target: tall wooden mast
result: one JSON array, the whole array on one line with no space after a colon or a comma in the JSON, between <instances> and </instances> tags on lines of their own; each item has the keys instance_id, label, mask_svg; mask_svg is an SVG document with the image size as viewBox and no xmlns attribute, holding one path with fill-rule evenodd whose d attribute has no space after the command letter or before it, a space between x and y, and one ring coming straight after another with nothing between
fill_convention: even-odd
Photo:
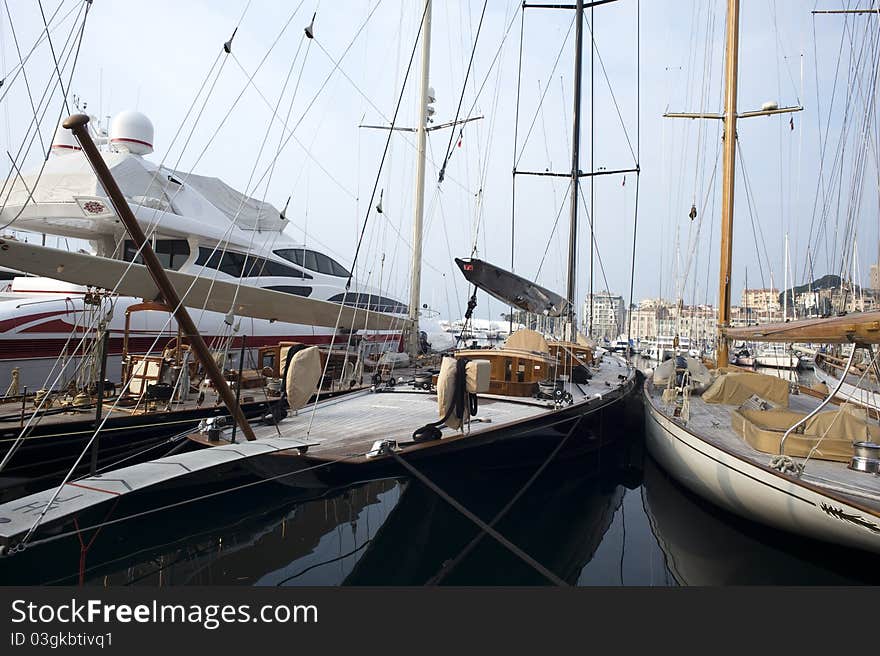
<instances>
[{"instance_id":1,"label":"tall wooden mast","mask_svg":"<svg viewBox=\"0 0 880 656\"><path fill-rule=\"evenodd\" d=\"M583 13L584 5L583 0L577 0L575 7L575 39L573 111L570 213L570 231L568 249L568 264L567 297L570 315L570 339L575 342L576 338L577 310L576 312L577 228L579 179L580 173L579 162L581 98Z\"/></svg>"},{"instance_id":2,"label":"tall wooden mast","mask_svg":"<svg viewBox=\"0 0 880 656\"><path fill-rule=\"evenodd\" d=\"M666 112L664 116L670 118L722 119L724 126L723 176L721 230L721 245L718 308L716 366L723 367L728 365L728 346L726 332L730 325L731 305L732 243L734 198L737 119L802 111L803 106L778 107L775 102L766 103L760 110L737 113L738 52L739 36L739 0L728 0L726 24L725 93L724 114L702 112L698 113Z\"/></svg>"},{"instance_id":3,"label":"tall wooden mast","mask_svg":"<svg viewBox=\"0 0 880 656\"><path fill-rule=\"evenodd\" d=\"M728 345L724 331L730 324L731 303L732 237L733 225L736 141L738 62L739 23L739 0L728 0L726 28L724 135L721 239L720 270L719 281L718 338L716 352L716 366L720 368L728 365Z\"/></svg>"}]
</instances>

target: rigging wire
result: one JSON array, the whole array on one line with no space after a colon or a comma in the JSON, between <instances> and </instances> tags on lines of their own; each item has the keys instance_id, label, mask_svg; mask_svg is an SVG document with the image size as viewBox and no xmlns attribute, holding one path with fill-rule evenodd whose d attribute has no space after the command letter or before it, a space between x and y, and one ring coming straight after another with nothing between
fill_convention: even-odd
<instances>
[{"instance_id":1,"label":"rigging wire","mask_svg":"<svg viewBox=\"0 0 880 656\"><path fill-rule=\"evenodd\" d=\"M455 131L454 127L458 122L460 116L461 108L471 71L473 66L474 58L478 44L480 35L487 6L489 0L484 0L482 11L473 44L467 69L453 123L453 127L450 128L450 135L442 165L439 174L439 181L442 182L444 178L447 165L454 151L452 148L453 139L455 135ZM464 128L462 124L459 134L459 138L461 138Z\"/></svg>"},{"instance_id":2,"label":"rigging wire","mask_svg":"<svg viewBox=\"0 0 880 656\"><path fill-rule=\"evenodd\" d=\"M38 121L38 112L33 100L33 96L31 90L26 70L23 65L21 67L23 79L34 119ZM6 14L10 17L9 26L10 24L10 31L20 63L22 62L22 55L14 25L11 20L11 13L9 9L7 0L4 0L4 6L6 10ZM48 157L48 152L43 141L42 135L38 129L37 134L39 137L42 152ZM57 59L56 61L56 71L57 69ZM63 87L62 85L62 96L63 94Z\"/></svg>"},{"instance_id":3,"label":"rigging wire","mask_svg":"<svg viewBox=\"0 0 880 656\"><path fill-rule=\"evenodd\" d=\"M30 150L36 137L39 133L40 126L45 115L49 108L54 90L57 86L57 78L47 85L36 107L42 106L43 100L46 99L46 104L39 118L35 116L30 122L26 131L24 139L16 155L16 161L24 149L25 157ZM75 71L83 38L86 23L91 4L83 4L84 11L80 25L78 40L73 37L77 30L76 26L80 13L72 26L65 44L70 46L64 65L73 57L70 73L71 81ZM15 222L22 213L27 203L32 200L33 193L40 180L48 159L44 157L34 185L21 209L16 216L0 227L0 230L6 229ZM12 187L0 207L0 212L4 211L12 192ZM25 148L25 143L28 139L27 135L32 127L34 127L34 134ZM0 195L4 193L10 178L8 176L1 190ZM63 111L62 106L56 121L56 125L60 122ZM73 45L76 41L75 51ZM49 97L45 98L48 92Z\"/></svg>"},{"instance_id":4,"label":"rigging wire","mask_svg":"<svg viewBox=\"0 0 880 656\"><path fill-rule=\"evenodd\" d=\"M521 148L515 159L514 168L518 165L523 155L538 117L541 108L546 97L549 85L545 89L543 94L540 99L537 107L531 121ZM575 23L575 18L573 17L568 29L563 39L551 70L549 77L553 77L572 30Z\"/></svg>"},{"instance_id":5,"label":"rigging wire","mask_svg":"<svg viewBox=\"0 0 880 656\"><path fill-rule=\"evenodd\" d=\"M52 57L55 69L61 89L61 95L65 110L69 115L70 111L67 100L67 91L64 86L61 72L59 68L58 61L52 41L48 22L42 4L42 0L38 0L38 5L42 19L49 47Z\"/></svg>"},{"instance_id":6,"label":"rigging wire","mask_svg":"<svg viewBox=\"0 0 880 656\"><path fill-rule=\"evenodd\" d=\"M424 9L406 71L388 133L375 180L358 240L355 250L352 269L357 261L359 253L368 222L369 216L372 210L382 171L388 152L391 139L401 105L414 58L417 51L424 23L428 5L426 4ZM349 288L351 283L351 274L346 284L346 292Z\"/></svg>"},{"instance_id":7,"label":"rigging wire","mask_svg":"<svg viewBox=\"0 0 880 656\"><path fill-rule=\"evenodd\" d=\"M0 93L0 103L4 100L5 96L9 92L19 73L23 71L25 65L29 60L31 56L47 35L47 30L45 27L23 60L16 64L11 71L5 72L5 76L0 81L0 87L5 87L2 93ZM70 15L79 7L78 15L82 10L84 4L92 0L73 0L73 5L50 32L53 32L61 27ZM53 13L48 22L51 24L63 5L63 0ZM9 21L11 26L11 15L9 15ZM13 76L9 79L10 74Z\"/></svg>"}]
</instances>

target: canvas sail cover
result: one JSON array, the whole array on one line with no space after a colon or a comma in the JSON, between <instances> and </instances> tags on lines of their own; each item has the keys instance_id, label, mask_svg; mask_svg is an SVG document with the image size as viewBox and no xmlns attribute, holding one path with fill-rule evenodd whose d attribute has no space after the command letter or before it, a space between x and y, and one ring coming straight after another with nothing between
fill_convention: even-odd
<instances>
[{"instance_id":1,"label":"canvas sail cover","mask_svg":"<svg viewBox=\"0 0 880 656\"><path fill-rule=\"evenodd\" d=\"M27 202L30 193L32 203L55 203L72 202L76 197L108 196L92 170L84 155L79 153L57 157L50 157L42 171L15 177L8 195L6 213L15 208L16 214L18 209ZM166 175L140 158L127 153L102 153L106 163L124 196L131 201L137 198L152 198L168 204L178 185L171 182Z\"/></svg>"},{"instance_id":2,"label":"canvas sail cover","mask_svg":"<svg viewBox=\"0 0 880 656\"><path fill-rule=\"evenodd\" d=\"M133 207L139 205L213 222L223 216L242 230L282 231L288 222L273 205L238 192L218 178L198 175L157 166L148 160L127 152L102 152L102 156L124 196ZM71 203L80 198L108 197L82 152L48 158L42 171L14 177L6 197L0 220L10 220L18 215L22 206L36 204Z\"/></svg>"},{"instance_id":3,"label":"canvas sail cover","mask_svg":"<svg viewBox=\"0 0 880 656\"><path fill-rule=\"evenodd\" d=\"M699 359L689 356L683 356L692 383L695 383L695 391L699 392L706 389L713 381L711 373L707 368ZM660 387L665 387L670 384L670 379L674 379L677 373L676 368L678 364L676 358L670 358L656 367L653 373L653 381L655 386Z\"/></svg>"},{"instance_id":4,"label":"canvas sail cover","mask_svg":"<svg viewBox=\"0 0 880 656\"><path fill-rule=\"evenodd\" d=\"M531 313L555 317L564 315L568 309L568 301L555 293L515 274L478 259L465 259L455 258L456 263L467 280L500 301Z\"/></svg>"},{"instance_id":5,"label":"canvas sail cover","mask_svg":"<svg viewBox=\"0 0 880 656\"><path fill-rule=\"evenodd\" d=\"M531 352L546 353L550 352L549 346L543 335L533 330L527 329L521 329L516 331L507 338L504 344L505 348Z\"/></svg>"},{"instance_id":6,"label":"canvas sail cover","mask_svg":"<svg viewBox=\"0 0 880 656\"><path fill-rule=\"evenodd\" d=\"M397 316L237 283L223 281L176 271L166 271L166 275L185 305L206 310L262 319L328 327L341 326L370 330L404 330L409 322ZM148 299L158 298L159 291L147 268L143 265L24 243L10 238L0 238L0 266L71 283L112 290L119 294Z\"/></svg>"},{"instance_id":7,"label":"canvas sail cover","mask_svg":"<svg viewBox=\"0 0 880 656\"><path fill-rule=\"evenodd\" d=\"M796 457L805 457L842 462L849 462L853 454L853 443L860 441L875 441L880 438L880 426L870 426L862 419L842 409L819 413L802 424L803 431L791 432L784 442L785 455ZM805 414L793 412L785 409L759 410L737 409L731 416L732 426L750 446L765 453L778 454L782 437L788 429L804 418Z\"/></svg>"},{"instance_id":8,"label":"canvas sail cover","mask_svg":"<svg viewBox=\"0 0 880 656\"><path fill-rule=\"evenodd\" d=\"M273 205L241 193L218 178L173 171L174 175L199 193L238 227L243 230L282 231L288 222Z\"/></svg>"},{"instance_id":9,"label":"canvas sail cover","mask_svg":"<svg viewBox=\"0 0 880 656\"><path fill-rule=\"evenodd\" d=\"M779 406L789 407L789 386L788 382L780 378L757 373L731 372L720 376L712 384L702 395L702 399L708 403L718 403L732 405L740 405L752 396L756 395Z\"/></svg>"},{"instance_id":10,"label":"canvas sail cover","mask_svg":"<svg viewBox=\"0 0 880 656\"><path fill-rule=\"evenodd\" d=\"M285 382L288 404L291 409L295 411L304 407L312 396L318 391L318 386L322 373L320 352L317 346L311 346L295 353L292 357Z\"/></svg>"}]
</instances>

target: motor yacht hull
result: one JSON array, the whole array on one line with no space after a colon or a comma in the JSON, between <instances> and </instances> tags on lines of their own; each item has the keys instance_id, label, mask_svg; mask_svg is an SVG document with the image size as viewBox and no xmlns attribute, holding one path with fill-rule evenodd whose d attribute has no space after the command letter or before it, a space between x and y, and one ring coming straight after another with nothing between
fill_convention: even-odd
<instances>
[{"instance_id":1,"label":"motor yacht hull","mask_svg":"<svg viewBox=\"0 0 880 656\"><path fill-rule=\"evenodd\" d=\"M82 328L91 324L80 294L7 295L0 302L0 392L4 391L11 381L13 369L19 368L19 387L27 386L32 391L45 387L59 388L64 385L76 369L82 352L81 340L95 337L95 332ZM329 345L334 335L334 329L241 317L237 335L247 335L248 348L253 349L286 341L323 345ZM133 354L160 353L168 341L177 335L177 323L164 312L143 312L133 316L128 349ZM107 369L109 378L116 379L120 370L126 308L143 300L132 297L117 297L109 324L110 336ZM217 343L232 331L224 315L218 312L205 311L192 313L200 333L209 344ZM400 333L390 335L373 345L395 351L399 348ZM59 376L60 368L55 362L64 355L70 357L65 372ZM336 337L336 343L345 343L348 337L341 334Z\"/></svg>"}]
</instances>

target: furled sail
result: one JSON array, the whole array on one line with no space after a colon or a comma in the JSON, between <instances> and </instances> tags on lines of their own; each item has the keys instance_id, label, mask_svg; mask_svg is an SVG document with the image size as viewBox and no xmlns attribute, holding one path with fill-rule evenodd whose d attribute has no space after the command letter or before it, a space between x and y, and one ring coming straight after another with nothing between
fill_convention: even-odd
<instances>
[{"instance_id":1,"label":"furled sail","mask_svg":"<svg viewBox=\"0 0 880 656\"><path fill-rule=\"evenodd\" d=\"M562 297L520 276L478 259L464 259L456 258L455 261L468 281L502 302L532 313L556 317L567 313L567 301Z\"/></svg>"},{"instance_id":2,"label":"furled sail","mask_svg":"<svg viewBox=\"0 0 880 656\"><path fill-rule=\"evenodd\" d=\"M837 317L813 319L806 319L781 323L772 323L724 329L724 334L728 339L767 342L802 343L820 343L824 344L841 343L880 344L880 311L862 312Z\"/></svg>"},{"instance_id":3,"label":"furled sail","mask_svg":"<svg viewBox=\"0 0 880 656\"><path fill-rule=\"evenodd\" d=\"M170 270L165 272L186 306L255 318L326 327L341 326L377 330L402 330L408 322L402 317L360 309L346 305L341 308L338 304L232 282L219 281ZM159 291L145 266L112 259L29 244L6 238L0 240L0 265L11 269L72 283L111 290L115 289L118 294L150 299L157 298Z\"/></svg>"}]
</instances>

